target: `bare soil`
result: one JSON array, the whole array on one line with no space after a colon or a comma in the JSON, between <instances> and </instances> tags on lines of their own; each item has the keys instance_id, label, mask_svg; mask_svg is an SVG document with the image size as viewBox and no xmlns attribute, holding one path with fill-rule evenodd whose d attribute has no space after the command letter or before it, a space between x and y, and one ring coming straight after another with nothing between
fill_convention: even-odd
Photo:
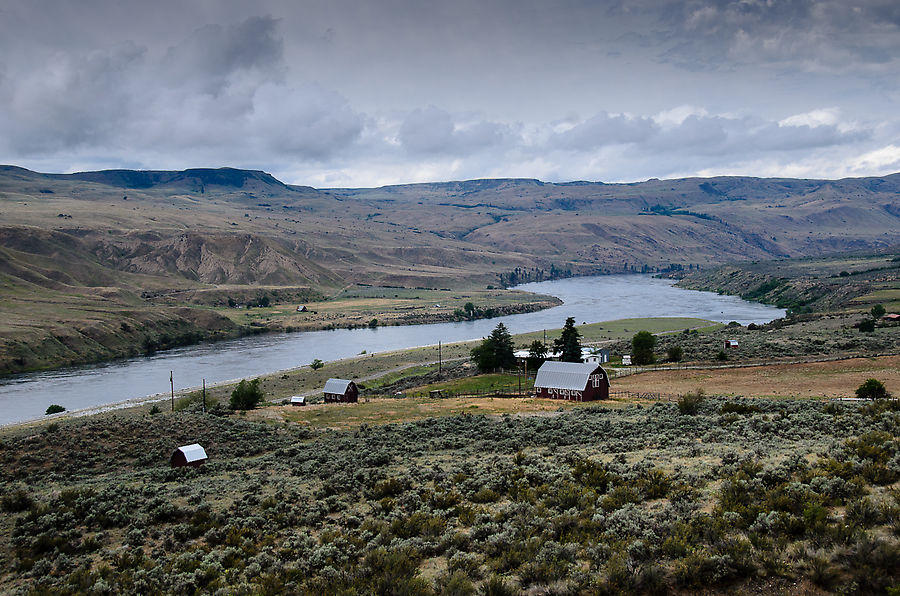
<instances>
[{"instance_id":1,"label":"bare soil","mask_svg":"<svg viewBox=\"0 0 900 596\"><path fill-rule=\"evenodd\" d=\"M618 379L613 382L613 390L681 394L701 388L708 394L715 394L751 397L781 397L832 398L853 397L858 386L869 378L878 378L895 395L900 395L900 355L872 358L861 358L805 364L789 364L732 368L719 368L672 370L648 372Z\"/></svg>"}]
</instances>

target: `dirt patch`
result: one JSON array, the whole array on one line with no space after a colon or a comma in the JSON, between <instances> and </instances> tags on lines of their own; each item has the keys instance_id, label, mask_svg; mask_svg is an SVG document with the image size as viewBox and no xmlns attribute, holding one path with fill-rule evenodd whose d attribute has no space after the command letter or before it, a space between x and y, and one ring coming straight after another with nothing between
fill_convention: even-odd
<instances>
[{"instance_id":1,"label":"dirt patch","mask_svg":"<svg viewBox=\"0 0 900 596\"><path fill-rule=\"evenodd\" d=\"M702 387L708 394L739 395L750 397L853 397L857 387L868 378L876 378L882 381L893 394L900 395L900 355L872 358L862 358L816 363L778 365L725 369L701 369L658 371L638 374L613 381L613 390L670 393L682 394Z\"/></svg>"}]
</instances>

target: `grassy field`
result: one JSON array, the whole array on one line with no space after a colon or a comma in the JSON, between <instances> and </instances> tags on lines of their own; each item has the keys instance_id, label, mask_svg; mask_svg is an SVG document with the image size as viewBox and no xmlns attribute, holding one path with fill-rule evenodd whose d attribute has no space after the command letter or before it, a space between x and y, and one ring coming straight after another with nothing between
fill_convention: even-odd
<instances>
[{"instance_id":1,"label":"grassy field","mask_svg":"<svg viewBox=\"0 0 900 596\"><path fill-rule=\"evenodd\" d=\"M580 403L531 398L485 397L469 398L376 398L356 404L316 404L303 407L279 406L255 413L250 417L271 421L275 416L314 428L348 429L360 426L410 422L425 419L459 415L464 413L494 416L507 415L527 416L540 415L550 415L578 407L617 408L625 405L616 401Z\"/></svg>"},{"instance_id":2,"label":"grassy field","mask_svg":"<svg viewBox=\"0 0 900 596\"><path fill-rule=\"evenodd\" d=\"M240 325L257 325L276 330L296 330L300 331L337 328L412 324L481 318L488 314L495 316L537 310L560 304L559 300L553 297L514 290L494 289L474 289L463 291L444 289L420 289L354 286L344 289L326 300L302 302L307 312L296 312L300 303L295 302L276 304L270 307L239 308L218 308L218 312ZM469 302L473 307L470 316L464 308Z\"/></svg>"}]
</instances>

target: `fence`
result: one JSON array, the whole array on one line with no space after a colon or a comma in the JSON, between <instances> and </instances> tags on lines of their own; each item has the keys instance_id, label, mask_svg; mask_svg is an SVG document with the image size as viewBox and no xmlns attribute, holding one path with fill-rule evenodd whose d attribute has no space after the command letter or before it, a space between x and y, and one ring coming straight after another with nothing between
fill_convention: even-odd
<instances>
[{"instance_id":1,"label":"fence","mask_svg":"<svg viewBox=\"0 0 900 596\"><path fill-rule=\"evenodd\" d=\"M609 395L610 399L632 399L641 400L664 401L677 401L681 396L677 394L654 392L613 391L610 391Z\"/></svg>"},{"instance_id":2,"label":"fence","mask_svg":"<svg viewBox=\"0 0 900 596\"><path fill-rule=\"evenodd\" d=\"M456 392L443 390L439 391L402 393L402 397L409 397L456 398L469 398L502 397L506 398L515 397L526 397L531 390L523 383L520 390L518 383L499 385L480 391L466 391Z\"/></svg>"}]
</instances>

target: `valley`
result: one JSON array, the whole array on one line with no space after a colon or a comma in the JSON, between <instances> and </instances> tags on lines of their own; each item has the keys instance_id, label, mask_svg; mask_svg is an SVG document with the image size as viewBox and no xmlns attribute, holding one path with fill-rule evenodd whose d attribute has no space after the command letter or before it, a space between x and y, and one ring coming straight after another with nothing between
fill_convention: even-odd
<instances>
[{"instance_id":1,"label":"valley","mask_svg":"<svg viewBox=\"0 0 900 596\"><path fill-rule=\"evenodd\" d=\"M730 177L615 184L580 182L557 184L524 179L481 180L362 189L319 189L286 185L263 172L222 168L174 172L117 170L71 174L42 174L9 165L0 167L0 316L0 374L120 357L196 342L289 327L306 329L365 324L378 317L386 324L446 320L447 312L430 313L426 302L407 316L389 316L379 307L311 322L221 310L231 298L237 305L268 297L278 308L337 297L348 288L482 292L522 282L603 273L706 270L722 262L813 256L849 250L884 250L900 242L899 176L828 181ZM543 298L496 299L493 293L484 306L526 310L547 304Z\"/></svg>"}]
</instances>

